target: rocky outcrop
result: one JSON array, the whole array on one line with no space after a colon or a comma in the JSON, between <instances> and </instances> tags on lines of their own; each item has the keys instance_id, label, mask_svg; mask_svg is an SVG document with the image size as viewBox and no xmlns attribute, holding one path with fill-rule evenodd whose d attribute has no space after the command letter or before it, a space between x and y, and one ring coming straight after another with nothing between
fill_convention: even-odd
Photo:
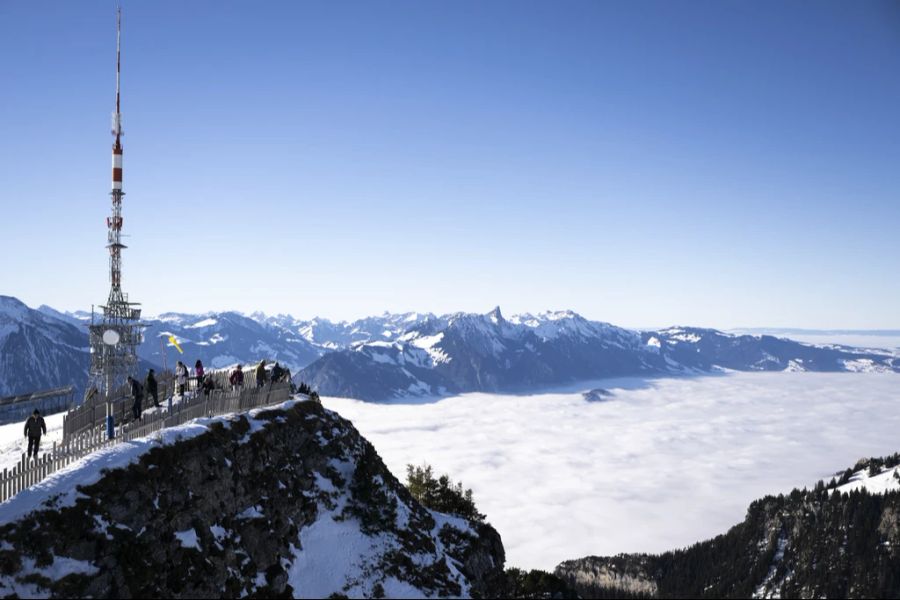
<instances>
[{"instance_id":1,"label":"rocky outcrop","mask_svg":"<svg viewBox=\"0 0 900 600\"><path fill-rule=\"evenodd\" d=\"M32 513L0 527L0 593L25 596L78 597L323 597L333 594L355 597L492 596L502 578L504 552L498 533L488 526L423 509L387 469L373 448L348 421L308 400L282 409L263 411L210 424L207 433L173 444L153 448L128 467L108 471L96 482L82 487L74 498L54 498Z\"/></svg>"},{"instance_id":2,"label":"rocky outcrop","mask_svg":"<svg viewBox=\"0 0 900 600\"><path fill-rule=\"evenodd\" d=\"M632 559L626 555L601 560L583 559L563 562L556 569L555 574L569 583L578 590L589 590L602 589L636 595L655 596L658 590L656 582L646 571L645 561L638 559Z\"/></svg>"}]
</instances>

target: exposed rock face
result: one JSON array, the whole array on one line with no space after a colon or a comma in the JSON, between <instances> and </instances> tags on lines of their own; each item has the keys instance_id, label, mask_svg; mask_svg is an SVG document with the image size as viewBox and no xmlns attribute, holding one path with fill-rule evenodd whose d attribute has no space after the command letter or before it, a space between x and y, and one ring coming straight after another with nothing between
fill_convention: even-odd
<instances>
[{"instance_id":1,"label":"exposed rock face","mask_svg":"<svg viewBox=\"0 0 900 600\"><path fill-rule=\"evenodd\" d=\"M348 421L312 402L302 402L284 410L272 410L211 425L208 433L172 445L156 447L127 468L110 471L93 485L85 486L72 505L42 506L40 511L0 527L0 594L113 597L237 597L241 595L319 597L335 594L356 597L396 597L494 595L502 578L504 551L498 534L490 527L423 509L387 469L373 448Z\"/></svg>"},{"instance_id":2,"label":"exposed rock face","mask_svg":"<svg viewBox=\"0 0 900 600\"><path fill-rule=\"evenodd\" d=\"M861 464L855 475L849 469L840 480L827 486L821 483L812 491L795 490L787 496L767 497L750 504L746 519L725 534L682 550L656 555L621 555L613 557L588 557L561 563L554 573L575 587L583 598L619 596L765 598L789 597L812 598L829 597L900 597L900 492L890 480L900 461L900 455L886 459L871 459ZM873 475L864 481L860 480L871 467ZM868 489L885 492L871 494Z\"/></svg>"},{"instance_id":3,"label":"exposed rock face","mask_svg":"<svg viewBox=\"0 0 900 600\"><path fill-rule=\"evenodd\" d=\"M556 575L567 581L579 590L606 589L640 595L655 596L658 590L656 582L645 572L645 566L640 559L635 560L624 556L601 560L584 559L564 562L556 568Z\"/></svg>"}]
</instances>

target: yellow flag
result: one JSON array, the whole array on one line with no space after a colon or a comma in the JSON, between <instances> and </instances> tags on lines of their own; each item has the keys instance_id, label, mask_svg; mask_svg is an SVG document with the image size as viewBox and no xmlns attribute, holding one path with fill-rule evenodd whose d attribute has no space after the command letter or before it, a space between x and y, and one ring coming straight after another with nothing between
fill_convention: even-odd
<instances>
[{"instance_id":1,"label":"yellow flag","mask_svg":"<svg viewBox=\"0 0 900 600\"><path fill-rule=\"evenodd\" d=\"M183 350L182 349L178 343L174 335L170 335L168 338L169 342L179 351L179 353L183 354Z\"/></svg>"}]
</instances>

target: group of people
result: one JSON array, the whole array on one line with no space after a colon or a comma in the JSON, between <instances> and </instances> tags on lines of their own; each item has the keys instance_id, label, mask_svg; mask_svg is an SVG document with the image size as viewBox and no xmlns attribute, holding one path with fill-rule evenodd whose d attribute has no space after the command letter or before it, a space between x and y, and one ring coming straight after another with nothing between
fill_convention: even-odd
<instances>
[{"instance_id":1,"label":"group of people","mask_svg":"<svg viewBox=\"0 0 900 600\"><path fill-rule=\"evenodd\" d=\"M270 381L273 383L282 382L290 380L290 372L279 365L276 361L270 373L266 369L266 361L264 358L257 366L255 370L255 380L257 389L262 387ZM228 378L233 390L241 389L244 384L244 373L242 365L238 364Z\"/></svg>"},{"instance_id":2,"label":"group of people","mask_svg":"<svg viewBox=\"0 0 900 600\"><path fill-rule=\"evenodd\" d=\"M141 417L145 395L151 400L156 408L160 407L158 396L159 385L155 375L155 370L150 368L143 384L130 375L127 380L133 401L132 406L133 418L138 421ZM25 436L28 440L27 456L37 458L41 436L46 433L46 423L36 408L33 413L26 421L24 431ZM262 360L255 369L256 388L260 388L269 383L290 382L291 377L290 371L282 367L276 362L269 373L266 361ZM217 387L212 375L205 373L202 362L198 359L195 364L194 374L198 383L197 388L207 396ZM190 377L189 369L179 360L174 373L177 395L184 397ZM233 390L242 389L244 384L244 373L239 363L228 378ZM87 401L98 393L95 387L86 395Z\"/></svg>"},{"instance_id":3,"label":"group of people","mask_svg":"<svg viewBox=\"0 0 900 600\"><path fill-rule=\"evenodd\" d=\"M146 379L143 385L131 376L127 378L133 400L132 411L135 420L140 419L142 410L145 392L153 401L155 407L159 408L158 395L158 383L153 369L149 369ZM269 373L266 368L266 360L262 360L255 369L255 379L257 388L263 387L267 382L279 382L290 381L290 371L281 367L277 361ZM194 373L197 383L197 388L207 397L216 387L216 383L212 375L206 373L202 362L199 358L195 364ZM191 377L189 368L182 362L178 361L174 370L175 394L184 398ZM242 388L244 384L244 373L242 369L242 365L238 364L228 378L233 390Z\"/></svg>"}]
</instances>

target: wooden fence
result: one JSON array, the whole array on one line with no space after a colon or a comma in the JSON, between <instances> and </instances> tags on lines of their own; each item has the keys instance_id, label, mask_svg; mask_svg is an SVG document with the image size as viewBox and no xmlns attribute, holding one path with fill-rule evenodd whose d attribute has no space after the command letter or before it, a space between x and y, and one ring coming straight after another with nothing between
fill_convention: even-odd
<instances>
[{"instance_id":1,"label":"wooden fence","mask_svg":"<svg viewBox=\"0 0 900 600\"><path fill-rule=\"evenodd\" d=\"M105 424L107 413L107 403L97 397L71 410L64 416L63 429L64 438L76 435L83 431ZM109 402L115 422L119 424L129 421L132 417L133 398L129 395L121 394ZM206 372L205 376L209 376L214 386L212 393L219 394L232 388L229 379L232 369L214 369ZM172 372L157 374L160 404L164 409L168 409L168 398L175 394ZM198 382L196 377L189 377L187 383L184 397L176 396L175 404L181 404L202 395L198 390ZM248 367L244 372L244 382L242 390L256 390L255 367ZM146 410L152 407L152 402L145 390L142 408ZM290 382L290 372L286 370L285 382L288 386ZM271 378L271 371L267 374Z\"/></svg>"},{"instance_id":2,"label":"wooden fence","mask_svg":"<svg viewBox=\"0 0 900 600\"><path fill-rule=\"evenodd\" d=\"M172 407L172 411L163 410L149 414L142 418L116 427L114 438L108 438L105 423L105 407L101 405L98 410L103 412L103 420L79 432L65 436L61 444L54 443L51 450L37 459L29 459L24 453L20 463L12 469L4 469L0 478L0 502L5 501L24 489L36 484L58 470L98 449L149 435L164 428L176 426L197 418L226 414L279 403L291 398L291 391L289 383L277 383L255 388L245 388L233 391L215 391L208 396L201 394L187 398Z\"/></svg>"}]
</instances>

